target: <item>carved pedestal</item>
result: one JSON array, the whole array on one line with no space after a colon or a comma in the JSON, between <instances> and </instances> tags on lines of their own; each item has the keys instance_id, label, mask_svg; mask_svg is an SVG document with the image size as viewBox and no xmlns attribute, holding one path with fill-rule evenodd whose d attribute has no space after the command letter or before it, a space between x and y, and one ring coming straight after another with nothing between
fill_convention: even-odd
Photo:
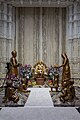
<instances>
[{"instance_id":1,"label":"carved pedestal","mask_svg":"<svg viewBox=\"0 0 80 120\"><path fill-rule=\"evenodd\" d=\"M44 85L44 78L36 78L36 84L39 85Z\"/></svg>"}]
</instances>

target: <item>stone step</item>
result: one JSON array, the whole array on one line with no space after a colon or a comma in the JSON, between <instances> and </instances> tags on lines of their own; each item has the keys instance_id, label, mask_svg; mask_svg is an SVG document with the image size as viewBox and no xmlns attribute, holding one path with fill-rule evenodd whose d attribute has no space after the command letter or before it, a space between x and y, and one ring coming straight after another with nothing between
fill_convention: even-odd
<instances>
[{"instance_id":1,"label":"stone step","mask_svg":"<svg viewBox=\"0 0 80 120\"><path fill-rule=\"evenodd\" d=\"M10 107L2 108L0 111L0 120L80 120L80 115L78 111L73 107L40 107L42 108L38 107L34 108L36 107L27 107L27 106L22 108L20 107L14 107L16 108L12 107L14 108Z\"/></svg>"},{"instance_id":2,"label":"stone step","mask_svg":"<svg viewBox=\"0 0 80 120\"><path fill-rule=\"evenodd\" d=\"M33 88L28 90L31 90L30 94L27 101L25 105L25 107L28 106L54 106L52 100L52 99L49 92L50 89L48 88Z\"/></svg>"}]
</instances>

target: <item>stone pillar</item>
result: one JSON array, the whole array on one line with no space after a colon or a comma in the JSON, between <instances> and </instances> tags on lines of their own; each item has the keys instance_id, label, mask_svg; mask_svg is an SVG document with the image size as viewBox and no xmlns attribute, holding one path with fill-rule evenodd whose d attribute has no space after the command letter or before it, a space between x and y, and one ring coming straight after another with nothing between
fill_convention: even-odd
<instances>
[{"instance_id":1,"label":"stone pillar","mask_svg":"<svg viewBox=\"0 0 80 120\"><path fill-rule=\"evenodd\" d=\"M18 47L19 45L18 52L18 59L20 63L24 64L24 8L19 8L19 12L18 10L19 14L19 21L18 28L19 26L18 34L19 38L18 36Z\"/></svg>"},{"instance_id":2,"label":"stone pillar","mask_svg":"<svg viewBox=\"0 0 80 120\"><path fill-rule=\"evenodd\" d=\"M75 2L74 7L74 23L73 34L74 38L77 38L77 4Z\"/></svg>"},{"instance_id":3,"label":"stone pillar","mask_svg":"<svg viewBox=\"0 0 80 120\"><path fill-rule=\"evenodd\" d=\"M42 8L40 8L40 36L39 47L40 45L39 50L39 60L42 61Z\"/></svg>"},{"instance_id":4,"label":"stone pillar","mask_svg":"<svg viewBox=\"0 0 80 120\"><path fill-rule=\"evenodd\" d=\"M48 62L50 63L50 59L49 60L47 55L47 44L49 44L49 42L47 42L47 39L49 39L50 40L48 35L50 35L48 34L47 27L48 27L49 30L49 27L48 27L49 24L48 22L49 20L47 15L49 15L48 11L49 12L48 10L49 10L48 8L42 8L42 59L44 63L48 64ZM48 48L48 50L51 50ZM47 61L49 61L47 62Z\"/></svg>"},{"instance_id":5,"label":"stone pillar","mask_svg":"<svg viewBox=\"0 0 80 120\"><path fill-rule=\"evenodd\" d=\"M40 23L42 22L38 20L41 20L40 15L40 8L32 8L34 9L33 16L33 39L32 37L33 41L33 65L37 62L39 61L40 55L40 51L38 50L41 50L39 45L40 41L40 37L43 36L38 32L43 28L40 28ZM41 24L41 26L42 26L42 25Z\"/></svg>"},{"instance_id":6,"label":"stone pillar","mask_svg":"<svg viewBox=\"0 0 80 120\"><path fill-rule=\"evenodd\" d=\"M59 63L61 66L62 62L61 58L62 50L62 9L60 7L59 12L60 10L59 15Z\"/></svg>"},{"instance_id":7,"label":"stone pillar","mask_svg":"<svg viewBox=\"0 0 80 120\"><path fill-rule=\"evenodd\" d=\"M58 64L59 62L59 8L56 8L55 11L55 50L56 48L55 53L55 63Z\"/></svg>"},{"instance_id":8,"label":"stone pillar","mask_svg":"<svg viewBox=\"0 0 80 120\"><path fill-rule=\"evenodd\" d=\"M17 53L18 60L19 59L18 55L19 56L18 54L19 50L18 52L19 44L18 46L19 36L19 15L18 8L16 8L15 11L16 12L15 17L16 21L15 19L15 35L16 33L15 38L15 44L14 48L16 49Z\"/></svg>"},{"instance_id":9,"label":"stone pillar","mask_svg":"<svg viewBox=\"0 0 80 120\"><path fill-rule=\"evenodd\" d=\"M62 8L62 52L66 52L66 48L65 50L66 46L66 8Z\"/></svg>"}]
</instances>

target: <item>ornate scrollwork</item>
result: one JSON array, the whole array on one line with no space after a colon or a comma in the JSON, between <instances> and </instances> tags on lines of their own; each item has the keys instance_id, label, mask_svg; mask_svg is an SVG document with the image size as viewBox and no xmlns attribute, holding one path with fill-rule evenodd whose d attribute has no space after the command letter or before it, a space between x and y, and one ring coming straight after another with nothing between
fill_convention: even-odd
<instances>
[{"instance_id":1,"label":"ornate scrollwork","mask_svg":"<svg viewBox=\"0 0 80 120\"><path fill-rule=\"evenodd\" d=\"M45 63L41 61L40 61L36 63L33 68L33 73L35 77L45 77L43 76L47 75L48 71L48 69Z\"/></svg>"}]
</instances>

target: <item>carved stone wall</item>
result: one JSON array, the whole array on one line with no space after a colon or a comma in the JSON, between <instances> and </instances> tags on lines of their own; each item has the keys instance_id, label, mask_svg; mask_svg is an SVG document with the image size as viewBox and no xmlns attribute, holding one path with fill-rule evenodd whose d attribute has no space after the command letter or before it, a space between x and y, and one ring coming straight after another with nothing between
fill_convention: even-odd
<instances>
[{"instance_id":1,"label":"carved stone wall","mask_svg":"<svg viewBox=\"0 0 80 120\"><path fill-rule=\"evenodd\" d=\"M19 8L18 11L18 19L17 19L19 24L18 29L18 33L17 31L18 37L17 43L18 42L17 44L18 46L18 50L17 53L18 51L18 56L19 62L23 64L24 62L24 24L25 26L24 21L24 8ZM16 26L17 26L17 25L16 24Z\"/></svg>"},{"instance_id":2,"label":"carved stone wall","mask_svg":"<svg viewBox=\"0 0 80 120\"><path fill-rule=\"evenodd\" d=\"M0 77L4 75L6 72L5 65L7 61L8 63L11 53L11 52L14 47L15 32L15 16L14 18L15 14L15 8L10 5L8 5L5 3L0 3Z\"/></svg>"},{"instance_id":3,"label":"carved stone wall","mask_svg":"<svg viewBox=\"0 0 80 120\"><path fill-rule=\"evenodd\" d=\"M44 61L48 66L53 65L57 63L57 64L61 63L61 55L62 51L65 51L66 28L66 8L49 8L45 7L47 8L19 8L18 10L19 14L18 15L19 19L18 24L19 31L18 42L18 51L19 61L23 63L24 64L29 64L33 65L34 64L38 61L40 60ZM21 12L22 10L24 12ZM60 55L60 60L59 58ZM20 9L21 11L19 11ZM60 43L60 47L59 45Z\"/></svg>"},{"instance_id":4,"label":"carved stone wall","mask_svg":"<svg viewBox=\"0 0 80 120\"><path fill-rule=\"evenodd\" d=\"M75 4L68 7L67 10L67 31L66 36L67 34L66 44L67 52L70 59L71 67L72 78L73 77L80 77L80 2L76 3Z\"/></svg>"},{"instance_id":5,"label":"carved stone wall","mask_svg":"<svg viewBox=\"0 0 80 120\"><path fill-rule=\"evenodd\" d=\"M55 7L51 7L52 3L52 0L45 0L45 5L43 1L43 0L37 1L39 0L36 0L37 5L39 5L39 7L34 6L34 4L33 0L29 0L26 2L27 6L26 8L17 6L20 8L11 7L13 6L11 5L18 6L16 5L24 6L20 2L24 0L22 0L15 3L15 0L11 1L7 0L5 3L1 2L0 3L0 76L5 73L5 63L10 60L11 54L12 49L16 49L18 53L18 61L23 64L29 64L34 65L37 61L42 60L49 66L58 63L58 64L62 64L61 53L63 52L67 52L68 57L69 56L71 68L72 77L80 77L80 4L79 0L78 2L72 0L70 4L74 4L68 6L68 3L65 7L65 4L63 9L61 6L57 8ZM29 7L28 5L32 6L34 7ZM54 3L52 4L56 6L57 4L55 5Z\"/></svg>"}]
</instances>

